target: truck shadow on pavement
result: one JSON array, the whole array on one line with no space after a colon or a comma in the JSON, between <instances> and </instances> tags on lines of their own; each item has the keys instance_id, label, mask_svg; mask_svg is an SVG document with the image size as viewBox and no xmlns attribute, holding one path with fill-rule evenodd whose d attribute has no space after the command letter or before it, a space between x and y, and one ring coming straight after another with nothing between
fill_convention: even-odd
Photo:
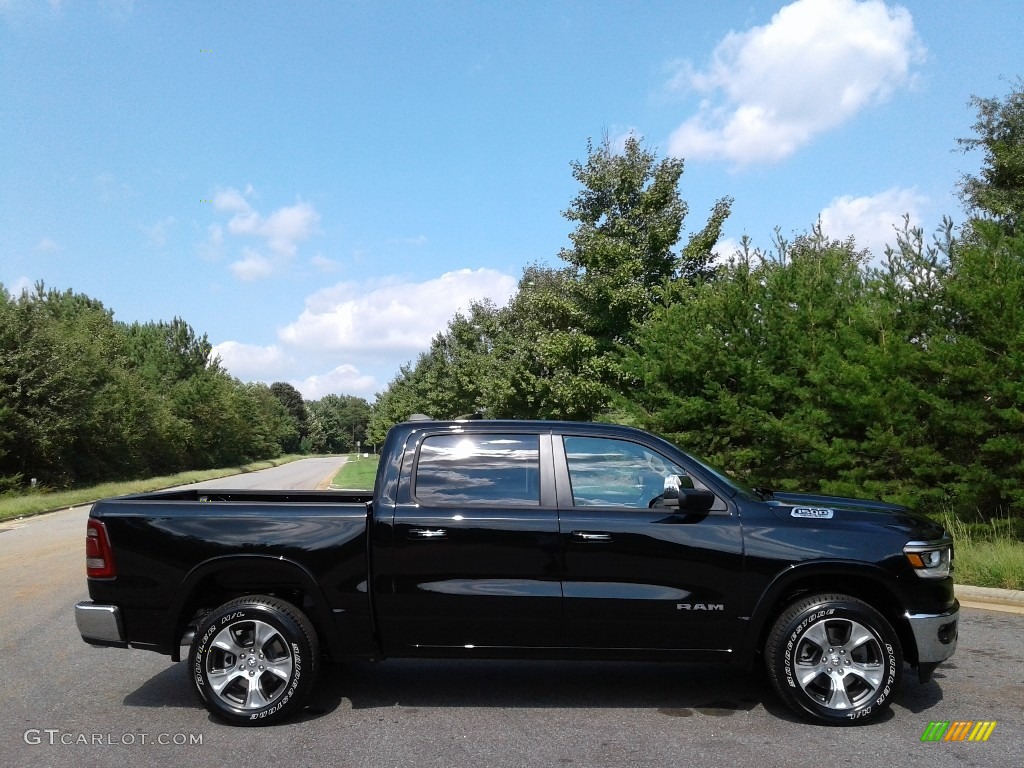
<instances>
[{"instance_id":1,"label":"truck shadow on pavement","mask_svg":"<svg viewBox=\"0 0 1024 768\"><path fill-rule=\"evenodd\" d=\"M318 719L342 707L347 700L353 710L399 707L406 710L480 707L574 709L600 708L645 709L667 717L682 718L697 716L726 718L761 706L774 718L807 725L779 701L763 671L744 672L723 665L676 663L560 661L422 660L391 660L381 663L323 664L317 686L303 711L288 721L292 723ZM185 663L177 663L156 675L122 700L126 707L182 708L202 709L189 684ZM916 671L905 667L903 685L893 707L916 713L926 712L942 701L941 671L926 685L917 684ZM890 720L894 714L888 711L880 721Z\"/></svg>"},{"instance_id":2,"label":"truck shadow on pavement","mask_svg":"<svg viewBox=\"0 0 1024 768\"><path fill-rule=\"evenodd\" d=\"M306 717L333 711L346 699L354 710L401 707L405 709L506 707L513 708L620 708L657 710L666 716L687 717L697 712L721 718L752 709L772 695L766 680L761 676L705 665L573 661L429 660L390 660L381 664L359 663L324 665L319 684L307 706Z\"/></svg>"},{"instance_id":3,"label":"truck shadow on pavement","mask_svg":"<svg viewBox=\"0 0 1024 768\"><path fill-rule=\"evenodd\" d=\"M761 706L774 718L807 725L779 700L763 670L745 671L709 664L622 662L394 660L379 664L359 663L325 666L303 717L315 717L338 708L347 699L354 710L397 707L408 708L504 707L517 708L604 708L647 709L669 717L709 716L726 718ZM925 686L918 683L915 670L905 667L903 686L893 705L919 714L942 701L941 672ZM881 717L882 722L893 718L891 710Z\"/></svg>"}]
</instances>

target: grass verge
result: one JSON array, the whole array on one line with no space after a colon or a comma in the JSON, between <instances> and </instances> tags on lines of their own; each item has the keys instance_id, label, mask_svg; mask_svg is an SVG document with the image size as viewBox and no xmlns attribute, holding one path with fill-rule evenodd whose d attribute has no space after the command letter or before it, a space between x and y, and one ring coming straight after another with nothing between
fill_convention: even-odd
<instances>
[{"instance_id":1,"label":"grass verge","mask_svg":"<svg viewBox=\"0 0 1024 768\"><path fill-rule=\"evenodd\" d=\"M100 499L129 494L147 492L269 468L307 457L300 455L289 455L274 459L257 462L238 467L184 472L172 475L131 481L107 483L95 486L55 492L43 491L0 497L0 521L14 518L23 517L94 502Z\"/></svg>"},{"instance_id":2,"label":"grass verge","mask_svg":"<svg viewBox=\"0 0 1024 768\"><path fill-rule=\"evenodd\" d=\"M336 475L332 482L332 487L348 489L373 490L375 481L375 477L380 457L374 454L366 458L356 458L356 454L349 454L348 459Z\"/></svg>"},{"instance_id":3,"label":"grass verge","mask_svg":"<svg viewBox=\"0 0 1024 768\"><path fill-rule=\"evenodd\" d=\"M942 522L955 540L954 578L957 584L1018 590L1024 589L1024 542L1017 537L1014 526L996 519L987 524L967 524L951 516L947 516Z\"/></svg>"}]
</instances>

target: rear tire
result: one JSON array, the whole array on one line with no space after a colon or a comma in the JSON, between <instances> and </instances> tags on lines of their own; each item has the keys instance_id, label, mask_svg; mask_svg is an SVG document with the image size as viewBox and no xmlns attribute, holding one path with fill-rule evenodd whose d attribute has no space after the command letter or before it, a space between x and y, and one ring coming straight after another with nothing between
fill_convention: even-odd
<instances>
[{"instance_id":1,"label":"rear tire","mask_svg":"<svg viewBox=\"0 0 1024 768\"><path fill-rule=\"evenodd\" d=\"M217 718L236 725L267 725L283 721L301 707L314 685L319 665L319 644L312 625L302 612L290 603L269 596L248 596L228 602L208 614L198 628L189 652L189 666L192 685L203 705Z\"/></svg>"},{"instance_id":2,"label":"rear tire","mask_svg":"<svg viewBox=\"0 0 1024 768\"><path fill-rule=\"evenodd\" d=\"M880 613L859 599L843 594L820 594L801 599L786 609L775 622L765 646L765 658L768 674L777 693L789 707L804 717L823 724L840 725L866 722L875 718L889 706L901 680L903 665L902 649L895 631Z\"/></svg>"}]
</instances>

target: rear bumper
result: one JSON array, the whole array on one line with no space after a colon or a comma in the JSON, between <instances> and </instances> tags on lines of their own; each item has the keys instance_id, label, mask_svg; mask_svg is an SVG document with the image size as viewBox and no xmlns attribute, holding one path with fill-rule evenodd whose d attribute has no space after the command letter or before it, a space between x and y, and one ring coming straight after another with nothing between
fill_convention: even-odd
<instances>
[{"instance_id":1,"label":"rear bumper","mask_svg":"<svg viewBox=\"0 0 1024 768\"><path fill-rule=\"evenodd\" d=\"M85 642L95 645L127 647L123 623L120 610L117 606L98 604L88 601L76 603L75 610L75 618L78 629Z\"/></svg>"},{"instance_id":2,"label":"rear bumper","mask_svg":"<svg viewBox=\"0 0 1024 768\"><path fill-rule=\"evenodd\" d=\"M915 639L919 664L937 664L953 656L957 645L959 616L959 602L954 599L953 608L941 614L915 614L907 613L906 617Z\"/></svg>"}]
</instances>

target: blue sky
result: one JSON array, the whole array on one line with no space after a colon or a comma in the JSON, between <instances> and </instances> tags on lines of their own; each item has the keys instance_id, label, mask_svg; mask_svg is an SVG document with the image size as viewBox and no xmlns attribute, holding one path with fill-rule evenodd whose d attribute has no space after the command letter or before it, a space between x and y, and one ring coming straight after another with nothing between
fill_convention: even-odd
<instances>
[{"instance_id":1,"label":"blue sky","mask_svg":"<svg viewBox=\"0 0 1024 768\"><path fill-rule=\"evenodd\" d=\"M524 266L537 261L554 265L572 227L561 215L577 191L569 163L586 158L587 139L621 142L632 130L659 154L686 158L681 190L690 207L687 229L699 229L717 197L736 198L722 250L727 252L744 234L766 249L777 226L788 236L808 229L820 216L828 232L880 252L904 213L930 232L945 214L963 220L954 189L960 174L976 172L981 158L954 151L974 121L970 96L1003 96L1023 72L1024 15L1014 0L914 0L899 4L877 0L570 2L169 2L0 0L0 282L12 293L38 281L98 298L124 322L183 318L210 338L227 369L242 380L291 381L311 400L332 392L372 398L470 299L488 297L504 304Z\"/></svg>"}]
</instances>

